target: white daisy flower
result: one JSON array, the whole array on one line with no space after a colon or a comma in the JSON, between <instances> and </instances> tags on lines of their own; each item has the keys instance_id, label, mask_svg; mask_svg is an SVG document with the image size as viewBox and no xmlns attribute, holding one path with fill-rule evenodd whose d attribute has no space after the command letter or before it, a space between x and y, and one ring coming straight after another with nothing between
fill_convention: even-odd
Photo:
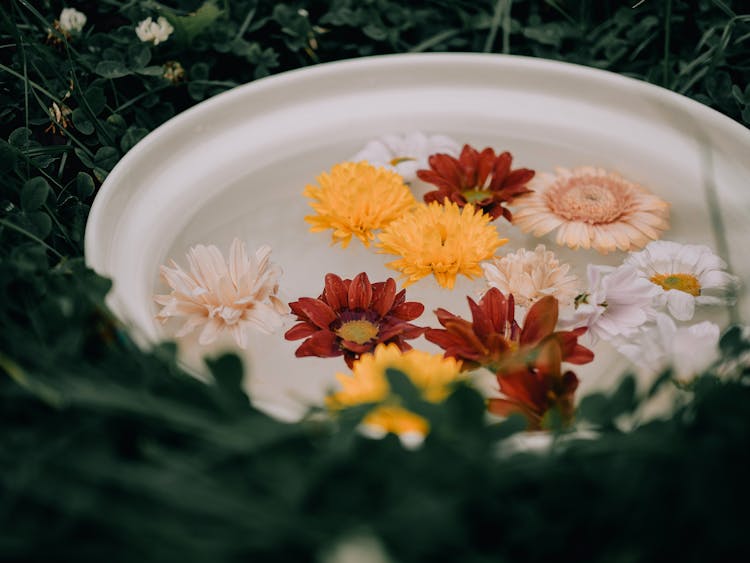
<instances>
[{"instance_id":1,"label":"white daisy flower","mask_svg":"<svg viewBox=\"0 0 750 563\"><path fill-rule=\"evenodd\" d=\"M190 248L187 257L190 272L186 272L172 260L171 267L161 266L162 279L172 288L171 294L157 295L153 299L162 307L156 318L165 323L171 317L185 318L185 323L175 336L179 338L202 326L198 343L205 345L214 342L223 331L230 331L240 349L247 347L247 328L254 328L264 333L270 333L280 326L289 308L277 297L281 269L269 260L271 249L267 246L260 247L253 256L248 256L244 243L236 238L231 242L228 265L218 247L200 245Z\"/></svg>"},{"instance_id":2,"label":"white daisy flower","mask_svg":"<svg viewBox=\"0 0 750 563\"><path fill-rule=\"evenodd\" d=\"M482 267L488 288L495 287L505 294L512 293L518 306L528 307L541 298L550 295L556 297L562 306L572 305L574 299L579 293L578 277L569 273L570 268L569 264L560 264L553 251L548 251L544 245L539 244L534 251L522 249L501 257L494 257L491 261L483 263Z\"/></svg>"},{"instance_id":3,"label":"white daisy flower","mask_svg":"<svg viewBox=\"0 0 750 563\"><path fill-rule=\"evenodd\" d=\"M587 271L589 286L587 291L575 298L575 309L567 313L560 321L561 329L572 329L585 326L593 344L600 339L611 340L616 337L632 337L640 331L644 324L655 317L656 312L652 306L655 292L653 284L639 276L637 270L632 266L624 265L617 268L589 265Z\"/></svg>"},{"instance_id":4,"label":"white daisy flower","mask_svg":"<svg viewBox=\"0 0 750 563\"><path fill-rule=\"evenodd\" d=\"M387 168L399 174L407 184L415 181L417 169L428 169L428 157L433 154L442 153L457 157L462 147L452 139L443 135L436 135L428 136L421 132L415 132L404 135L386 135L367 143L364 148L350 159L355 162L365 161L374 166Z\"/></svg>"},{"instance_id":5,"label":"white daisy flower","mask_svg":"<svg viewBox=\"0 0 750 563\"><path fill-rule=\"evenodd\" d=\"M715 323L705 322L679 328L668 315L658 313L655 326L640 334L634 339L617 345L617 349L635 364L655 375L669 367L673 369L673 377L683 383L687 383L711 366L719 357L720 328Z\"/></svg>"},{"instance_id":6,"label":"white daisy flower","mask_svg":"<svg viewBox=\"0 0 750 563\"><path fill-rule=\"evenodd\" d=\"M693 317L696 304L721 304L727 302L726 296L733 288L737 281L736 277L726 272L726 263L704 245L681 244L669 241L656 241L648 244L643 251L631 254L624 262L636 268L642 278L650 281L657 290L657 306L666 306L670 314L679 320L689 320Z\"/></svg>"},{"instance_id":7,"label":"white daisy flower","mask_svg":"<svg viewBox=\"0 0 750 563\"><path fill-rule=\"evenodd\" d=\"M87 16L74 8L63 8L59 17L59 26L61 31L73 34L76 33L80 33L82 29L85 25L87 20Z\"/></svg>"},{"instance_id":8,"label":"white daisy flower","mask_svg":"<svg viewBox=\"0 0 750 563\"><path fill-rule=\"evenodd\" d=\"M135 30L137 37L143 42L151 42L155 46L167 40L174 30L172 26L165 17L159 16L155 22L150 16L139 23Z\"/></svg>"}]
</instances>

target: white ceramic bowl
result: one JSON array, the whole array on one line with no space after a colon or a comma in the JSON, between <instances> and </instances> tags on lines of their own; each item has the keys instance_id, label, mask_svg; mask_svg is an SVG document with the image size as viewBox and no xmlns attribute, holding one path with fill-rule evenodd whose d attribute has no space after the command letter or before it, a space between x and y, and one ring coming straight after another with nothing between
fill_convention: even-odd
<instances>
[{"instance_id":1,"label":"white ceramic bowl","mask_svg":"<svg viewBox=\"0 0 750 563\"><path fill-rule=\"evenodd\" d=\"M226 254L230 240L237 235L254 248L266 243L273 247L273 259L283 267L282 292L288 300L320 294L327 271L349 277L366 270L373 281L396 274L383 266L388 258L364 249L356 240L347 250L329 246L329 234L310 234L302 217L310 212L301 190L321 172L356 153L367 140L388 133L419 131L448 134L461 142L513 151L516 165L549 171L555 166L595 165L615 170L644 185L672 203L672 227L664 239L707 244L728 260L743 280L750 278L750 262L744 256L750 230L750 132L738 123L698 103L655 86L607 72L556 62L520 57L473 54L422 54L376 57L315 66L260 80L214 97L181 114L151 133L124 157L106 179L95 200L87 225L85 247L88 265L115 282L108 303L144 345L169 336L156 321L152 294L166 292L158 277L158 266L171 258L184 265L185 250L197 243L216 243ZM285 342L282 333L271 336L254 336L244 358L249 369L248 385L257 404L280 415L292 417L325 394L336 372L346 368L340 359L293 358L299 342ZM428 305L420 323L437 325L431 311L438 305L467 314L465 295L474 295L479 285L463 280L453 292L439 289L431 279L412 285L406 294ZM610 384L625 364L603 344L596 349L600 359L580 371L584 389ZM551 239L543 239L562 259L573 263L582 275L588 262L616 264L623 260L623 253L602 257L592 252L557 248ZM205 350L189 339L180 344L185 363L199 373L203 353L216 353L217 347ZM499 253L525 246L533 248L537 241L500 221L498 229L512 240ZM725 308L703 314L725 325L729 319ZM743 294L734 311L747 319L748 301Z\"/></svg>"}]
</instances>

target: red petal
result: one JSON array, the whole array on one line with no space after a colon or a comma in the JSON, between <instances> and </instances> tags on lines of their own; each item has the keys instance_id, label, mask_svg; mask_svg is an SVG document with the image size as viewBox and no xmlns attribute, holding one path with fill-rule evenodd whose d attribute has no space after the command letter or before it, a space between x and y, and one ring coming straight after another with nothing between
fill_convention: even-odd
<instances>
[{"instance_id":1,"label":"red petal","mask_svg":"<svg viewBox=\"0 0 750 563\"><path fill-rule=\"evenodd\" d=\"M325 276L325 285L323 295L324 299L334 311L338 311L347 306L348 300L348 292L346 287L341 278L334 274L330 273Z\"/></svg>"},{"instance_id":2,"label":"red petal","mask_svg":"<svg viewBox=\"0 0 750 563\"><path fill-rule=\"evenodd\" d=\"M349 288L348 295L348 303L349 309L360 309L364 310L369 309L372 299L372 287L366 273L362 272L353 279Z\"/></svg>"},{"instance_id":3,"label":"red petal","mask_svg":"<svg viewBox=\"0 0 750 563\"><path fill-rule=\"evenodd\" d=\"M389 278L384 282L380 282L373 284L372 288L373 290L371 308L382 318L390 311L394 303L396 295L396 284L393 278Z\"/></svg>"},{"instance_id":4,"label":"red petal","mask_svg":"<svg viewBox=\"0 0 750 563\"><path fill-rule=\"evenodd\" d=\"M419 171L418 177L425 182L436 186L442 191L448 193L456 190L459 188L435 172L430 170L431 171Z\"/></svg>"},{"instance_id":5,"label":"red petal","mask_svg":"<svg viewBox=\"0 0 750 563\"><path fill-rule=\"evenodd\" d=\"M558 303L557 299L551 296L546 296L535 303L528 311L520 337L520 343L523 345L533 345L538 343L546 337L553 333L558 319Z\"/></svg>"},{"instance_id":6,"label":"red petal","mask_svg":"<svg viewBox=\"0 0 750 563\"><path fill-rule=\"evenodd\" d=\"M320 300L304 297L298 300L294 305L293 311L297 309L311 322L317 326L324 329L328 329L331 323L337 319L337 316L330 306ZM296 313L301 317L300 313Z\"/></svg>"},{"instance_id":7,"label":"red petal","mask_svg":"<svg viewBox=\"0 0 750 563\"><path fill-rule=\"evenodd\" d=\"M463 320L457 316L442 308L437 308L434 312L437 318L441 325L445 327L447 323L458 320Z\"/></svg>"},{"instance_id":8,"label":"red petal","mask_svg":"<svg viewBox=\"0 0 750 563\"><path fill-rule=\"evenodd\" d=\"M484 186L486 180L492 171L493 167L493 163L495 160L495 155L494 150L488 147L484 149L478 157L476 176L475 176L473 185L469 187L480 187Z\"/></svg>"},{"instance_id":9,"label":"red petal","mask_svg":"<svg viewBox=\"0 0 750 563\"><path fill-rule=\"evenodd\" d=\"M527 369L522 369L504 373L498 373L497 378L501 392L508 397L523 405L531 411L543 416L547 408L546 389L535 374Z\"/></svg>"},{"instance_id":10,"label":"red petal","mask_svg":"<svg viewBox=\"0 0 750 563\"><path fill-rule=\"evenodd\" d=\"M513 313L509 309L509 304L502 292L498 289L493 287L487 291L480 301L482 308L487 312L487 316L491 321L495 332L505 335L506 322Z\"/></svg>"},{"instance_id":11,"label":"red petal","mask_svg":"<svg viewBox=\"0 0 750 563\"><path fill-rule=\"evenodd\" d=\"M591 362L594 358L594 353L589 349L577 343L578 336L577 331L567 331L565 332L558 332L554 334L560 345L562 356L562 361L580 365Z\"/></svg>"},{"instance_id":12,"label":"red petal","mask_svg":"<svg viewBox=\"0 0 750 563\"><path fill-rule=\"evenodd\" d=\"M342 340L339 344L341 348L342 348L346 351L352 352L358 355L365 353L370 352L374 349L375 343L369 341L361 344L353 341L346 340Z\"/></svg>"},{"instance_id":13,"label":"red petal","mask_svg":"<svg viewBox=\"0 0 750 563\"><path fill-rule=\"evenodd\" d=\"M459 189L461 185L461 168L458 161L452 156L445 154L436 154L429 157L428 161L431 168L451 186L455 189Z\"/></svg>"},{"instance_id":14,"label":"red petal","mask_svg":"<svg viewBox=\"0 0 750 563\"><path fill-rule=\"evenodd\" d=\"M288 330L284 335L286 340L298 340L309 336L319 331L320 329L314 325L308 322L304 321L295 325Z\"/></svg>"},{"instance_id":15,"label":"red petal","mask_svg":"<svg viewBox=\"0 0 750 563\"><path fill-rule=\"evenodd\" d=\"M522 186L529 182L536 175L534 170L523 168L512 171L505 179L502 185L503 189L513 188Z\"/></svg>"},{"instance_id":16,"label":"red petal","mask_svg":"<svg viewBox=\"0 0 750 563\"><path fill-rule=\"evenodd\" d=\"M489 188L493 191L496 191L504 185L510 169L512 161L512 156L507 150L498 156L494 163L493 170L493 178Z\"/></svg>"},{"instance_id":17,"label":"red petal","mask_svg":"<svg viewBox=\"0 0 750 563\"><path fill-rule=\"evenodd\" d=\"M494 332L493 320L484 308L476 303L469 297L467 297L472 317L473 330L480 339L485 340L490 334ZM480 303L484 304L484 299Z\"/></svg>"},{"instance_id":18,"label":"red petal","mask_svg":"<svg viewBox=\"0 0 750 563\"><path fill-rule=\"evenodd\" d=\"M414 320L423 314L424 310L424 305L417 302L406 302L397 306L392 309L390 315L406 321Z\"/></svg>"},{"instance_id":19,"label":"red petal","mask_svg":"<svg viewBox=\"0 0 750 563\"><path fill-rule=\"evenodd\" d=\"M331 357L340 356L342 353L338 345L338 340L334 333L327 331L319 331L302 343L295 353L296 357L316 356L317 357Z\"/></svg>"}]
</instances>

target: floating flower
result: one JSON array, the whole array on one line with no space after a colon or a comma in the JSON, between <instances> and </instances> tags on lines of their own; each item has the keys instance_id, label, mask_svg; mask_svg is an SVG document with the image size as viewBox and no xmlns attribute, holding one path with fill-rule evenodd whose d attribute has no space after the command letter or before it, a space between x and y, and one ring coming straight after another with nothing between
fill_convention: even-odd
<instances>
[{"instance_id":1,"label":"floating flower","mask_svg":"<svg viewBox=\"0 0 750 563\"><path fill-rule=\"evenodd\" d=\"M411 183L417 178L417 170L428 166L428 156L437 153L445 153L451 155L457 155L460 149L459 145L451 138L441 135L434 135L428 136L420 132L415 132L405 135L386 135L380 138L368 142L362 150L352 157L351 161L366 161L373 166L384 167L398 173L406 183Z\"/></svg>"},{"instance_id":2,"label":"floating flower","mask_svg":"<svg viewBox=\"0 0 750 563\"><path fill-rule=\"evenodd\" d=\"M63 8L59 17L59 30L66 34L76 34L81 32L87 21L87 16L74 8Z\"/></svg>"},{"instance_id":3,"label":"floating flower","mask_svg":"<svg viewBox=\"0 0 750 563\"><path fill-rule=\"evenodd\" d=\"M534 177L535 171L526 168L511 170L512 154L506 151L497 156L492 148L485 148L481 153L469 145L464 146L458 159L448 154L437 154L429 157L430 170L420 170L416 173L420 179L436 186L437 190L425 194L424 199L426 203L435 202L442 203L446 198L461 207L471 204L489 215L493 220L502 215L508 220L512 220L512 213L502 204L511 202L517 197L530 192L526 184Z\"/></svg>"},{"instance_id":4,"label":"floating flower","mask_svg":"<svg viewBox=\"0 0 750 563\"><path fill-rule=\"evenodd\" d=\"M285 333L286 340L295 340L306 338L294 354L298 357L312 356L325 357L343 356L349 366L364 353L371 352L379 343L392 343L403 351L412 348L405 340L418 338L425 330L410 323L424 312L423 304L405 301L405 289L396 293L396 284L392 278L371 284L366 273L360 273L352 281L330 273L325 276L325 286L322 294L317 299L303 297L289 305L299 322Z\"/></svg>"},{"instance_id":5,"label":"floating flower","mask_svg":"<svg viewBox=\"0 0 750 563\"><path fill-rule=\"evenodd\" d=\"M491 413L501 416L509 416L515 413L523 414L529 422L529 430L540 430L546 427L546 417L552 410L556 411L564 425L570 425L575 415L574 394L578 386L578 377L571 371L562 372L563 352L560 343L554 340L548 340L539 349L534 362L530 364L524 361L515 362L497 375L499 387L505 398L492 398L488 400L488 409Z\"/></svg>"},{"instance_id":6,"label":"floating flower","mask_svg":"<svg viewBox=\"0 0 750 563\"><path fill-rule=\"evenodd\" d=\"M434 202L427 205L421 205L411 212L394 221L380 233L378 245L381 253L396 255L402 257L385 265L401 272L406 286L432 274L442 287L453 288L458 273L472 278L481 274L480 262L491 257L497 248L506 243L508 239L501 239L496 230L490 223L490 217L469 204L462 209L456 204L447 202L444 206Z\"/></svg>"},{"instance_id":7,"label":"floating flower","mask_svg":"<svg viewBox=\"0 0 750 563\"><path fill-rule=\"evenodd\" d=\"M541 236L557 229L556 243L574 248L592 248L604 254L619 249L625 251L642 247L650 240L659 238L662 232L668 228L669 204L649 192L643 187L627 180L618 174L594 167L579 167L573 169L557 168L557 175L540 174L534 185L536 191L520 198L516 202L520 208L514 214L513 223L526 232L531 232L536 236Z\"/></svg>"},{"instance_id":8,"label":"floating flower","mask_svg":"<svg viewBox=\"0 0 750 563\"><path fill-rule=\"evenodd\" d=\"M421 392L426 401L437 403L441 402L449 395L451 385L463 379L460 368L460 362L453 359L417 350L402 351L396 344L379 344L371 354L365 354L357 361L353 363L351 375L337 373L337 378L341 385L341 390L330 396L326 402L333 411L362 404L379 403L364 417L363 424L368 434L374 436L380 433L393 433L408 439L414 434L425 436L430 428L427 420L401 406L399 397L391 396L386 373L386 369L396 369L404 373Z\"/></svg>"},{"instance_id":9,"label":"floating flower","mask_svg":"<svg viewBox=\"0 0 750 563\"><path fill-rule=\"evenodd\" d=\"M587 291L575 298L575 309L570 317L562 320L561 324L568 328L586 327L593 341L600 339L609 340L617 336L630 337L638 333L645 323L655 317L653 302L655 291L652 284L640 276L635 268L629 265L624 265L617 268L589 265L587 271L589 286Z\"/></svg>"},{"instance_id":10,"label":"floating flower","mask_svg":"<svg viewBox=\"0 0 750 563\"><path fill-rule=\"evenodd\" d=\"M657 241L648 244L643 251L631 254L625 262L636 268L641 276L653 283L657 291L657 303L661 306L666 305L671 315L680 320L688 320L693 317L695 304L721 304L726 302L725 295L737 283L737 278L725 272L726 263L706 246L702 245L681 244L669 241Z\"/></svg>"},{"instance_id":11,"label":"floating flower","mask_svg":"<svg viewBox=\"0 0 750 563\"><path fill-rule=\"evenodd\" d=\"M489 262L481 264L488 287L494 287L507 294L512 293L517 303L526 308L544 296L554 296L562 306L572 305L574 299L578 293L578 279L575 275L569 274L570 266L559 262L552 251L546 250L545 246L540 244L533 252L523 249L507 254L503 257L495 257Z\"/></svg>"},{"instance_id":12,"label":"floating flower","mask_svg":"<svg viewBox=\"0 0 750 563\"><path fill-rule=\"evenodd\" d=\"M162 308L156 317L164 323L171 317L185 318L185 323L175 336L183 337L202 325L198 343L206 345L216 340L222 332L229 330L240 348L247 348L247 329L254 328L265 333L273 332L280 325L287 308L277 296L281 268L269 260L271 249L267 246L260 247L253 256L248 256L245 244L236 238L231 242L228 265L218 247L200 245L190 248L187 255L190 272L185 271L172 260L171 267L161 266L162 279L173 289L168 295L156 295L154 299Z\"/></svg>"},{"instance_id":13,"label":"floating flower","mask_svg":"<svg viewBox=\"0 0 750 563\"><path fill-rule=\"evenodd\" d=\"M343 248L347 247L353 235L359 238L365 246L369 246L370 242L374 237L374 231L385 227L397 218L402 216L412 208L416 203L409 189L398 174L384 168L377 168L364 162L345 162L334 166L329 173L324 173L317 177L318 186L308 185L304 191L304 195L312 200L309 204L317 214L305 217L306 222L311 223L310 232L319 232L332 229L332 243L340 242Z\"/></svg>"},{"instance_id":14,"label":"floating flower","mask_svg":"<svg viewBox=\"0 0 750 563\"><path fill-rule=\"evenodd\" d=\"M165 17L159 16L155 22L150 16L138 23L135 29L135 33L142 42L150 42L155 46L167 40L174 30L172 26Z\"/></svg>"},{"instance_id":15,"label":"floating flower","mask_svg":"<svg viewBox=\"0 0 750 563\"><path fill-rule=\"evenodd\" d=\"M675 379L683 383L687 383L710 367L719 357L719 347L720 329L715 323L703 322L685 327L677 327L670 317L660 313L656 319L656 325L635 338L620 344L617 348L634 363L656 374L671 367Z\"/></svg>"},{"instance_id":16,"label":"floating flower","mask_svg":"<svg viewBox=\"0 0 750 563\"><path fill-rule=\"evenodd\" d=\"M553 297L544 297L532 305L527 314L522 328L515 320L515 308L513 295L506 296L496 288L491 288L477 303L467 296L472 316L471 322L440 308L434 311L443 329L428 329L425 334L427 339L445 350L445 356L460 359L465 369L471 369L482 366L496 372L506 360L518 353L524 353L549 339L559 342L562 348L563 360L571 363L584 364L593 360L593 352L577 343L577 339L585 330L566 332L554 332L558 319L558 301Z\"/></svg>"}]
</instances>

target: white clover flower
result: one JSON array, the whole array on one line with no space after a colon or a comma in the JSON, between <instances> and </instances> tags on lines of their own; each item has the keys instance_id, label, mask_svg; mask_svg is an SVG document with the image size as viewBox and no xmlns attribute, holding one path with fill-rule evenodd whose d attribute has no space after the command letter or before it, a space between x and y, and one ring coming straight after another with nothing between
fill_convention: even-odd
<instances>
[{"instance_id":1,"label":"white clover flower","mask_svg":"<svg viewBox=\"0 0 750 563\"><path fill-rule=\"evenodd\" d=\"M527 308L543 297L551 295L558 299L562 306L572 305L579 288L578 279L575 275L569 274L570 265L560 263L552 251L548 251L544 245L540 244L532 251L522 249L501 257L495 257L490 261L481 264L488 288L495 287L505 294L512 293L517 304Z\"/></svg>"},{"instance_id":2,"label":"white clover flower","mask_svg":"<svg viewBox=\"0 0 750 563\"><path fill-rule=\"evenodd\" d=\"M85 25L87 20L87 16L74 8L63 8L59 17L59 26L61 31L73 34L80 33L82 29Z\"/></svg>"},{"instance_id":3,"label":"white clover flower","mask_svg":"<svg viewBox=\"0 0 750 563\"><path fill-rule=\"evenodd\" d=\"M452 139L443 135L436 135L428 136L421 132L414 132L404 135L386 135L367 143L364 148L350 159L355 162L364 160L377 167L384 167L396 172L408 183L413 182L416 178L416 170L429 168L428 163L428 157L433 154L442 153L457 157L461 147Z\"/></svg>"},{"instance_id":4,"label":"white clover flower","mask_svg":"<svg viewBox=\"0 0 750 563\"><path fill-rule=\"evenodd\" d=\"M719 357L719 348L720 330L718 325L707 321L684 327L678 327L668 315L658 313L654 326L628 341L616 344L617 349L635 364L655 375L669 367L673 369L673 377L680 382L687 383L710 367Z\"/></svg>"},{"instance_id":5,"label":"white clover flower","mask_svg":"<svg viewBox=\"0 0 750 563\"><path fill-rule=\"evenodd\" d=\"M653 284L639 276L637 270L628 264L617 268L589 265L587 271L589 288L575 299L575 309L567 313L560 321L561 328L568 329L587 327L587 333L595 344L599 339L610 340L616 337L632 337L639 333L645 323L655 318L656 314L653 304L655 291Z\"/></svg>"},{"instance_id":6,"label":"white clover flower","mask_svg":"<svg viewBox=\"0 0 750 563\"><path fill-rule=\"evenodd\" d=\"M185 323L175 336L179 338L202 326L199 343L206 346L216 340L223 331L230 331L240 349L248 347L246 329L254 328L264 333L270 333L280 326L288 308L277 296L281 268L269 260L271 249L267 246L260 247L252 257L247 255L245 244L236 238L231 242L228 265L218 247L198 245L188 251L189 274L172 260L171 267L161 266L162 279L172 288L171 294L157 295L153 299L162 307L156 318L163 322L173 317L185 319Z\"/></svg>"},{"instance_id":7,"label":"white clover flower","mask_svg":"<svg viewBox=\"0 0 750 563\"><path fill-rule=\"evenodd\" d=\"M725 272L726 263L704 245L681 244L669 241L655 241L648 244L642 251L631 254L624 262L636 268L642 278L651 282L657 290L657 306L666 306L670 314L679 320L689 320L693 317L696 304L721 304L727 302L726 295L737 282L737 278Z\"/></svg>"},{"instance_id":8,"label":"white clover flower","mask_svg":"<svg viewBox=\"0 0 750 563\"><path fill-rule=\"evenodd\" d=\"M155 46L167 40L174 30L174 29L164 16L159 16L157 20L153 21L151 17L149 17L139 23L135 30L137 37L143 42L151 42Z\"/></svg>"}]
</instances>

